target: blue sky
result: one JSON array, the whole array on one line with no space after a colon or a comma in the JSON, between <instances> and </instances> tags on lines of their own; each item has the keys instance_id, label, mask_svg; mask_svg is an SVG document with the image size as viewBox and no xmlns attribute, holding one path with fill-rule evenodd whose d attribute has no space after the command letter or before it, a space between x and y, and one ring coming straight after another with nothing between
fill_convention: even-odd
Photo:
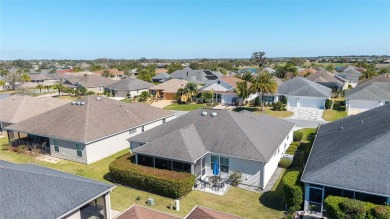
<instances>
[{"instance_id":1,"label":"blue sky","mask_svg":"<svg viewBox=\"0 0 390 219\"><path fill-rule=\"evenodd\" d=\"M297 0L283 1L279 0L269 1L119 1L64 1L60 0L40 1L0 0L0 59L72 59L123 58L137 59L141 57L154 58L248 58L255 51L265 51L268 57L291 56L350 55L370 54L379 55L390 54L390 0L350 1L301 1Z\"/></svg>"}]
</instances>

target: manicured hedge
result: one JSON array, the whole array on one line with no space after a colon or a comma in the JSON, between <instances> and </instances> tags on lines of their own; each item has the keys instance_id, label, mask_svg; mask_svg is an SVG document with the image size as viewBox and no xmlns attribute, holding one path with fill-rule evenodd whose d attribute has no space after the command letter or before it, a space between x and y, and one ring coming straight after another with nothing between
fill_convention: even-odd
<instances>
[{"instance_id":1,"label":"manicured hedge","mask_svg":"<svg viewBox=\"0 0 390 219\"><path fill-rule=\"evenodd\" d=\"M174 198L178 198L182 197L187 194L191 191L194 185L195 181L195 176L191 174L159 169L140 165L131 162L131 160L134 160L134 155L130 154L126 154L112 162L109 167L110 174L112 178L115 182L134 187L164 196Z\"/></svg>"},{"instance_id":2,"label":"manicured hedge","mask_svg":"<svg viewBox=\"0 0 390 219\"><path fill-rule=\"evenodd\" d=\"M325 102L325 109L330 109L331 108L332 102L330 99L327 99Z\"/></svg>"},{"instance_id":3,"label":"manicured hedge","mask_svg":"<svg viewBox=\"0 0 390 219\"><path fill-rule=\"evenodd\" d=\"M303 191L302 184L299 180L301 175L299 171L291 171L287 173L286 173L282 180L283 184L284 195L285 201L288 207L290 212L300 210L303 202Z\"/></svg>"},{"instance_id":4,"label":"manicured hedge","mask_svg":"<svg viewBox=\"0 0 390 219\"><path fill-rule=\"evenodd\" d=\"M388 206L376 205L372 203L368 202L364 202L357 200L343 197L335 196L328 196L324 201L324 206L330 219L362 219L371 218L386 219L390 219L390 207Z\"/></svg>"},{"instance_id":5,"label":"manicured hedge","mask_svg":"<svg viewBox=\"0 0 390 219\"><path fill-rule=\"evenodd\" d=\"M287 169L292 163L292 160L286 158L282 158L279 162L278 166L281 168Z\"/></svg>"},{"instance_id":6,"label":"manicured hedge","mask_svg":"<svg viewBox=\"0 0 390 219\"><path fill-rule=\"evenodd\" d=\"M303 137L303 133L299 131L295 131L293 134L293 141L296 142L300 142L301 141Z\"/></svg>"},{"instance_id":7,"label":"manicured hedge","mask_svg":"<svg viewBox=\"0 0 390 219\"><path fill-rule=\"evenodd\" d=\"M300 145L299 142L292 142L286 151L286 154L294 155L295 153L295 152L299 146Z\"/></svg>"}]
</instances>

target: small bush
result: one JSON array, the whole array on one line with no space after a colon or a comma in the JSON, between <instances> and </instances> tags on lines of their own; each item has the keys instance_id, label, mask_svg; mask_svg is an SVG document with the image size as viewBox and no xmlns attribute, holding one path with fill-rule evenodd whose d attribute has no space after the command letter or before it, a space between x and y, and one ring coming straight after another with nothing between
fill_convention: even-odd
<instances>
[{"instance_id":1,"label":"small bush","mask_svg":"<svg viewBox=\"0 0 390 219\"><path fill-rule=\"evenodd\" d=\"M229 177L230 182L232 186L237 186L242 180L241 181L242 175L242 173L241 172L236 170L236 171L233 172Z\"/></svg>"},{"instance_id":2,"label":"small bush","mask_svg":"<svg viewBox=\"0 0 390 219\"><path fill-rule=\"evenodd\" d=\"M286 150L286 154L294 155L300 144L298 143L300 142L292 142L288 149Z\"/></svg>"},{"instance_id":3,"label":"small bush","mask_svg":"<svg viewBox=\"0 0 390 219\"><path fill-rule=\"evenodd\" d=\"M94 95L96 93L93 91L88 91L84 94L87 95Z\"/></svg>"},{"instance_id":4,"label":"small bush","mask_svg":"<svg viewBox=\"0 0 390 219\"><path fill-rule=\"evenodd\" d=\"M376 206L373 210L373 216L374 216L378 219L389 219L390 217L390 206Z\"/></svg>"},{"instance_id":5,"label":"small bush","mask_svg":"<svg viewBox=\"0 0 390 219\"><path fill-rule=\"evenodd\" d=\"M332 104L332 101L329 99L328 98L325 102L325 107L326 109L330 109Z\"/></svg>"},{"instance_id":6,"label":"small bush","mask_svg":"<svg viewBox=\"0 0 390 219\"><path fill-rule=\"evenodd\" d=\"M340 111L346 111L346 106L341 106L339 107Z\"/></svg>"},{"instance_id":7,"label":"small bush","mask_svg":"<svg viewBox=\"0 0 390 219\"><path fill-rule=\"evenodd\" d=\"M254 106L258 107L259 106L261 105L261 100L259 96L257 96L254 101Z\"/></svg>"},{"instance_id":8,"label":"small bush","mask_svg":"<svg viewBox=\"0 0 390 219\"><path fill-rule=\"evenodd\" d=\"M335 196L328 196L324 201L324 207L326 210L329 217L329 218L336 219L341 219L345 218L345 214L340 208L341 203L347 198Z\"/></svg>"},{"instance_id":9,"label":"small bush","mask_svg":"<svg viewBox=\"0 0 390 219\"><path fill-rule=\"evenodd\" d=\"M288 207L290 212L295 211L301 209L301 206L303 202L303 193L302 184L299 180L300 176L300 172L298 171L291 171L287 173L286 173L284 177L283 178L283 184L284 198Z\"/></svg>"},{"instance_id":10,"label":"small bush","mask_svg":"<svg viewBox=\"0 0 390 219\"><path fill-rule=\"evenodd\" d=\"M185 173L166 170L149 167L136 164L130 160L134 160L134 155L130 154L127 154L115 160L109 165L109 169L112 179L116 182L133 187L139 188L143 190L158 194L164 196L174 198L179 198L189 193L194 185L195 181L195 176L189 173Z\"/></svg>"},{"instance_id":11,"label":"small bush","mask_svg":"<svg viewBox=\"0 0 390 219\"><path fill-rule=\"evenodd\" d=\"M278 166L281 168L287 169L292 163L292 160L286 158L282 158L279 162Z\"/></svg>"},{"instance_id":12,"label":"small bush","mask_svg":"<svg viewBox=\"0 0 390 219\"><path fill-rule=\"evenodd\" d=\"M303 137L303 133L299 131L295 131L293 134L293 141L296 142L300 142L301 141Z\"/></svg>"},{"instance_id":13,"label":"small bush","mask_svg":"<svg viewBox=\"0 0 390 219\"><path fill-rule=\"evenodd\" d=\"M146 102L150 96L150 95L147 91L143 91L139 97L138 98L139 101L142 102Z\"/></svg>"},{"instance_id":14,"label":"small bush","mask_svg":"<svg viewBox=\"0 0 390 219\"><path fill-rule=\"evenodd\" d=\"M287 110L285 106L286 105L281 102L279 101L272 104L273 107L272 110L277 111L286 111L283 109L286 109Z\"/></svg>"},{"instance_id":15,"label":"small bush","mask_svg":"<svg viewBox=\"0 0 390 219\"><path fill-rule=\"evenodd\" d=\"M363 219L367 216L366 215L367 210L364 202L354 199L347 199L343 201L340 206L344 213L346 219Z\"/></svg>"}]
</instances>

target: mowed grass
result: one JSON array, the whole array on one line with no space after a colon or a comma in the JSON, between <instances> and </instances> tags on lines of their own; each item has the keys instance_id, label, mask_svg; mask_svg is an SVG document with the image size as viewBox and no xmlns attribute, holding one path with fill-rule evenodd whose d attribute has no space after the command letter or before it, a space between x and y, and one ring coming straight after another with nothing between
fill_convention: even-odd
<instances>
[{"instance_id":1,"label":"mowed grass","mask_svg":"<svg viewBox=\"0 0 390 219\"><path fill-rule=\"evenodd\" d=\"M333 121L341 119L347 116L347 112L345 111L340 111L329 109L325 110L324 111L323 116L322 116L324 120L329 121Z\"/></svg>"},{"instance_id":2,"label":"mowed grass","mask_svg":"<svg viewBox=\"0 0 390 219\"><path fill-rule=\"evenodd\" d=\"M249 218L283 218L283 192L279 181L272 190L262 195L244 190L232 186L224 196L215 195L199 191L192 191L185 197L180 200L181 211L177 212L169 209L169 204L175 201L172 199L131 188L117 185L111 194L111 204L113 209L119 211L123 211L134 204L138 204L144 206L147 198L154 198L156 205L147 207L182 217L188 214L194 206L199 205ZM100 181L110 183L104 178L109 172L109 164L118 157L128 153L127 149L95 163L88 165L78 163L64 160L54 164L37 160L28 154L18 153L6 150L0 150L0 159L16 163L31 163L55 169L77 175ZM8 142L7 138L0 138L0 146ZM141 200L137 202L136 198L140 196Z\"/></svg>"},{"instance_id":3,"label":"mowed grass","mask_svg":"<svg viewBox=\"0 0 390 219\"><path fill-rule=\"evenodd\" d=\"M182 104L174 103L167 106L163 108L165 109L168 110L187 111L191 111L196 110L200 108L211 108L203 104Z\"/></svg>"},{"instance_id":4,"label":"mowed grass","mask_svg":"<svg viewBox=\"0 0 390 219\"><path fill-rule=\"evenodd\" d=\"M263 112L260 111L261 107L238 107L233 110L233 111L240 112L244 110L245 110L259 114L265 114L276 117L281 118L285 118L293 115L293 112L287 111L274 111L273 112L272 107L265 107Z\"/></svg>"}]
</instances>

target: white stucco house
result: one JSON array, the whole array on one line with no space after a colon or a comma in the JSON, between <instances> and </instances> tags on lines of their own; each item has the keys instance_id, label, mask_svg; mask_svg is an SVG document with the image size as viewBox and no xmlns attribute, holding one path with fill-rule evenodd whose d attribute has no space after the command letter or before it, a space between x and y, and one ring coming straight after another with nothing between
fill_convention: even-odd
<instances>
[{"instance_id":1,"label":"white stucco house","mask_svg":"<svg viewBox=\"0 0 390 219\"><path fill-rule=\"evenodd\" d=\"M331 97L332 89L329 88L322 85L301 77L296 77L282 84L278 88L278 94L287 97L287 107L306 107L313 108L324 109L325 105L325 101Z\"/></svg>"},{"instance_id":2,"label":"white stucco house","mask_svg":"<svg viewBox=\"0 0 390 219\"><path fill-rule=\"evenodd\" d=\"M349 115L352 115L390 103L390 74L384 74L361 82L354 88L350 90L347 90L345 94L347 110Z\"/></svg>"},{"instance_id":3,"label":"white stucco house","mask_svg":"<svg viewBox=\"0 0 390 219\"><path fill-rule=\"evenodd\" d=\"M224 76L222 77L217 79L211 82L200 88L199 89L199 93L206 92L212 92L214 96L213 97L214 102L222 103L223 104L227 105L231 105L235 99L239 98L235 92L235 90L238 82L244 81L240 79L233 76ZM249 81L248 83L248 87L250 85Z\"/></svg>"},{"instance_id":4,"label":"white stucco house","mask_svg":"<svg viewBox=\"0 0 390 219\"><path fill-rule=\"evenodd\" d=\"M40 144L46 147L46 152L52 156L86 164L92 163L128 148L128 143L127 139L138 134L167 122L175 117L173 112L158 108L142 103L125 103L107 98L91 95L79 100L78 102L73 102L15 124L6 127L10 141L14 144L22 143L26 145Z\"/></svg>"},{"instance_id":5,"label":"white stucco house","mask_svg":"<svg viewBox=\"0 0 390 219\"><path fill-rule=\"evenodd\" d=\"M214 163L217 160L222 178L226 178L235 171L240 171L243 175L241 183L254 187L265 188L275 171L281 158L292 141L294 124L285 120L265 115L260 115L248 112L239 113L225 110L203 109L198 109L160 126L133 137L129 138L131 151L136 154L136 162L141 165L151 166L156 168L188 172L193 174L200 180L212 175Z\"/></svg>"},{"instance_id":6,"label":"white stucco house","mask_svg":"<svg viewBox=\"0 0 390 219\"><path fill-rule=\"evenodd\" d=\"M114 83L110 85L105 88L106 91L110 92L111 95L115 97L127 97L129 94L131 98L139 96L143 91L149 92L148 89L153 86L154 86L154 84L134 78L124 78L126 79L121 79L115 83Z\"/></svg>"}]
</instances>

